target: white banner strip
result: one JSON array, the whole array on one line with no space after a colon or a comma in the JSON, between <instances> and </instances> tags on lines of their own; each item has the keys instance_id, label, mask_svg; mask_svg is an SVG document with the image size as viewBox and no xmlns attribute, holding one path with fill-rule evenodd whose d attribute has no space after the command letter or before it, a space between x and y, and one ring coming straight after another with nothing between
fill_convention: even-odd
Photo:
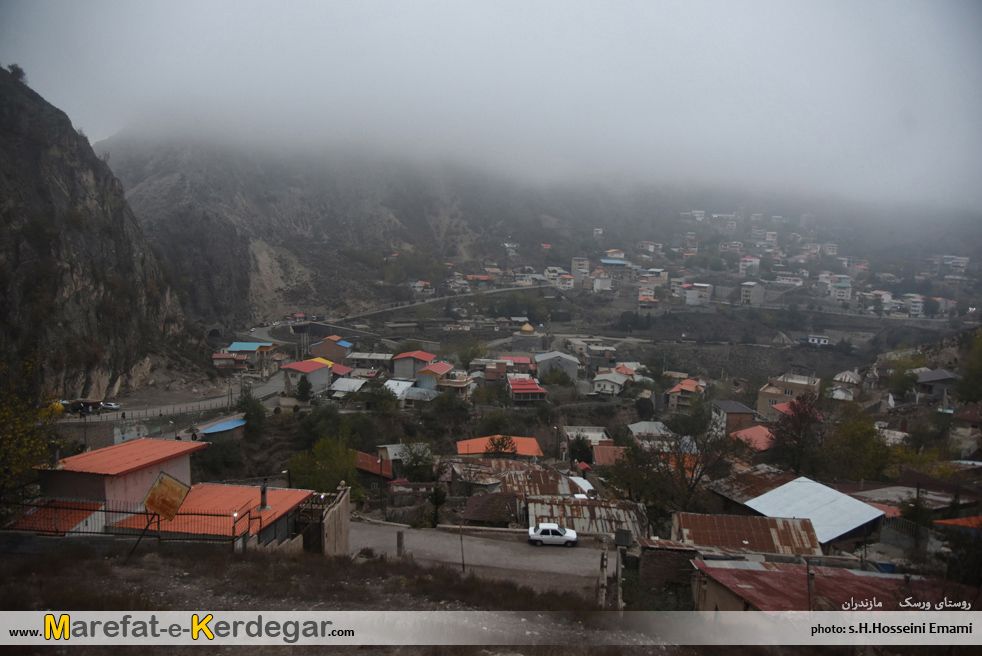
<instances>
[{"instance_id":1,"label":"white banner strip","mask_svg":"<svg viewBox=\"0 0 982 656\"><path fill-rule=\"evenodd\" d=\"M0 645L259 645L282 644L329 645L526 645L549 644L624 645L982 645L982 623L978 612L752 612L610 612L566 613L445 611L441 612L293 612L289 611L45 612L0 612Z\"/></svg>"}]
</instances>

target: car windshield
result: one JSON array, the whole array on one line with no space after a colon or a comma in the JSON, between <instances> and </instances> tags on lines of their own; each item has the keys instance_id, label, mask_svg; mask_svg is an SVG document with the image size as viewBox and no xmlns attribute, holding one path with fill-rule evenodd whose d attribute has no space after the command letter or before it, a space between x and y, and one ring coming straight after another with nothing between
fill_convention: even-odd
<instances>
[{"instance_id":1,"label":"car windshield","mask_svg":"<svg viewBox=\"0 0 982 656\"><path fill-rule=\"evenodd\" d=\"M557 527L555 530L558 535L565 535L565 529Z\"/></svg>"}]
</instances>

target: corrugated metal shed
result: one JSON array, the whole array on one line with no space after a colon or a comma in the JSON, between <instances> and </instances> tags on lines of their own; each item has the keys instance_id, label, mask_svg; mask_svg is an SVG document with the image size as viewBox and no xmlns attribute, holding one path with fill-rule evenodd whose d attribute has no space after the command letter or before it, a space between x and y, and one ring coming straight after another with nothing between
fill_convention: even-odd
<instances>
[{"instance_id":1,"label":"corrugated metal shed","mask_svg":"<svg viewBox=\"0 0 982 656\"><path fill-rule=\"evenodd\" d=\"M797 519L727 515L712 515L688 513L677 513L673 519L673 537L691 545L700 545L725 548L748 552L775 554L796 554L822 556L822 550L811 521L807 519Z\"/></svg>"},{"instance_id":2,"label":"corrugated metal shed","mask_svg":"<svg viewBox=\"0 0 982 656\"><path fill-rule=\"evenodd\" d=\"M565 528L571 528L578 532L611 534L620 529L630 530L634 537L648 537L648 525L644 510L634 502L556 497L527 497L528 511L530 525L546 522L554 522Z\"/></svg>"},{"instance_id":3,"label":"corrugated metal shed","mask_svg":"<svg viewBox=\"0 0 982 656\"><path fill-rule=\"evenodd\" d=\"M797 517L810 519L820 542L824 544L884 515L883 511L807 478L799 477L788 483L746 502L747 506L768 517Z\"/></svg>"},{"instance_id":4,"label":"corrugated metal shed","mask_svg":"<svg viewBox=\"0 0 982 656\"><path fill-rule=\"evenodd\" d=\"M758 465L747 470L707 484L707 488L728 499L743 504L750 500L760 496L793 480L796 476L769 465Z\"/></svg>"}]
</instances>

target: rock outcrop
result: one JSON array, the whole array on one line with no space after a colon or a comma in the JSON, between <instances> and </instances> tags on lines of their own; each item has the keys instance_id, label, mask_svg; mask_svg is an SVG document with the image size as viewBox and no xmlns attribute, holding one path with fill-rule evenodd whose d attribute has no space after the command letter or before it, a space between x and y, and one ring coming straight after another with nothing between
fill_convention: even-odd
<instances>
[{"instance_id":1,"label":"rock outcrop","mask_svg":"<svg viewBox=\"0 0 982 656\"><path fill-rule=\"evenodd\" d=\"M28 382L37 390L44 388L48 394L104 397L128 383L129 372L140 364L149 353L184 335L184 315L165 270L149 243L126 201L121 183L64 114L6 71L0 70L0 291L0 347L7 376L32 376Z\"/></svg>"}]
</instances>

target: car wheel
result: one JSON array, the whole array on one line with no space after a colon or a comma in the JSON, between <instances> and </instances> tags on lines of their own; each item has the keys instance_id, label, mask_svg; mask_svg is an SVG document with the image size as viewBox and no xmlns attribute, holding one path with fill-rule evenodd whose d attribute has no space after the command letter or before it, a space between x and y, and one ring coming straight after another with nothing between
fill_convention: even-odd
<instances>
[{"instance_id":1,"label":"car wheel","mask_svg":"<svg viewBox=\"0 0 982 656\"><path fill-rule=\"evenodd\" d=\"M568 541L564 543L564 546L568 548L575 546L575 543L570 541Z\"/></svg>"},{"instance_id":2,"label":"car wheel","mask_svg":"<svg viewBox=\"0 0 982 656\"><path fill-rule=\"evenodd\" d=\"M536 540L533 544L537 547L541 547L543 544L544 543L540 540Z\"/></svg>"}]
</instances>

